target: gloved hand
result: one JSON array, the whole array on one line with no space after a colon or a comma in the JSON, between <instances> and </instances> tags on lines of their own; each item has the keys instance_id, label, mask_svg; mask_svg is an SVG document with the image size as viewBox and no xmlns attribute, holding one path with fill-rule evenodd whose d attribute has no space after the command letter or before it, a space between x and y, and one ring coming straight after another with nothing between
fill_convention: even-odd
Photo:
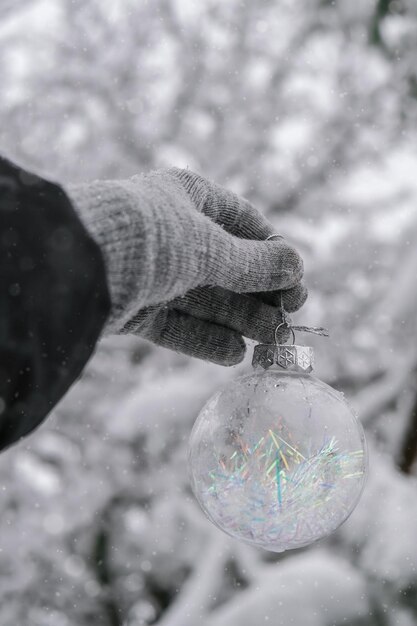
<instances>
[{"instance_id":1,"label":"gloved hand","mask_svg":"<svg viewBox=\"0 0 417 626\"><path fill-rule=\"evenodd\" d=\"M299 309L308 295L302 283L303 263L297 252L283 240L264 241L273 231L272 227L250 203L221 187L190 171L173 168L138 176L122 181L101 181L68 187L67 191L87 229L100 246L104 255L112 302L112 311L104 332L134 333L165 347L224 365L234 365L243 359L245 348L243 336L263 342L274 342L274 329L281 321L279 306L282 291L283 306L289 312ZM287 339L287 330L283 329L280 340Z\"/></svg>"}]
</instances>

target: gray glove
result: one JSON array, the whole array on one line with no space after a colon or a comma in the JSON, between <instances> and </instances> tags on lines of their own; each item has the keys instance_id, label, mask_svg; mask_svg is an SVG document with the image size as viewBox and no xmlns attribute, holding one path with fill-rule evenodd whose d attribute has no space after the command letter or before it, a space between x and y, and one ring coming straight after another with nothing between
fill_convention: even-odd
<instances>
[{"instance_id":1,"label":"gray glove","mask_svg":"<svg viewBox=\"0 0 417 626\"><path fill-rule=\"evenodd\" d=\"M301 282L303 263L297 252L283 240L264 241L273 231L271 225L245 200L192 172L173 168L121 181L101 181L68 187L67 191L84 224L103 251L112 301L112 311L104 332L134 333L165 347L220 364L231 365L243 360L245 348L243 336L263 342L273 342L273 332L282 319L278 306L282 294L284 307L289 312L297 310L305 301L307 293ZM287 332L284 328L280 339L287 339Z\"/></svg>"}]
</instances>

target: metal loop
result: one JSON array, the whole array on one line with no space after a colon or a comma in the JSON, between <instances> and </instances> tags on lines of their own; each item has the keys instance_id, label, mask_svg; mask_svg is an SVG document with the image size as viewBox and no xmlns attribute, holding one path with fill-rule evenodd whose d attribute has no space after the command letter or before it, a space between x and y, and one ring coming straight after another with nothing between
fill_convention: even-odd
<instances>
[{"instance_id":1,"label":"metal loop","mask_svg":"<svg viewBox=\"0 0 417 626\"><path fill-rule=\"evenodd\" d=\"M274 332L274 336L275 344L280 346L277 335L278 331L281 327L286 326L290 331L292 335L292 344L290 345L295 345L295 333L292 327L286 322L281 322L276 328Z\"/></svg>"},{"instance_id":2,"label":"metal loop","mask_svg":"<svg viewBox=\"0 0 417 626\"><path fill-rule=\"evenodd\" d=\"M266 238L266 241L271 240L275 237L282 239L285 239L283 235L277 234L272 234Z\"/></svg>"}]
</instances>

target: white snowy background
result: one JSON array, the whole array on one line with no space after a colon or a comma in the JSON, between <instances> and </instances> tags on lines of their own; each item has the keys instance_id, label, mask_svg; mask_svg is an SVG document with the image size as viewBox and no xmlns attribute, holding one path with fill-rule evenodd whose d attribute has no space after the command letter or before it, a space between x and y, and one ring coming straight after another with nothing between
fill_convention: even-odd
<instances>
[{"instance_id":1,"label":"white snowy background","mask_svg":"<svg viewBox=\"0 0 417 626\"><path fill-rule=\"evenodd\" d=\"M250 345L245 363L231 370L192 360L129 337L114 337L102 342L80 379L36 434L0 456L0 626L282 626L414 626L417 622L417 133L417 2L410 0L0 0L0 152L61 182L123 176L167 165L188 166L250 198L303 253L311 296L298 317L302 324L329 326L331 339L312 339L317 351L317 375L345 392L366 426L370 452L370 476L361 502L349 521L334 535L311 548L279 555L260 551L226 538L205 519L191 495L186 470L186 442L199 408L214 390L250 367Z\"/></svg>"}]
</instances>

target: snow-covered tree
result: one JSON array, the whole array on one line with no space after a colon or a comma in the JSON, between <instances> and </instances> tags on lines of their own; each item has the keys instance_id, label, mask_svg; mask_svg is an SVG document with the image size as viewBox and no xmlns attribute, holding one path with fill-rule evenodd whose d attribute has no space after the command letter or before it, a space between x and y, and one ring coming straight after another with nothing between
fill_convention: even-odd
<instances>
[{"instance_id":1,"label":"snow-covered tree","mask_svg":"<svg viewBox=\"0 0 417 626\"><path fill-rule=\"evenodd\" d=\"M308 550L276 556L229 540L205 520L191 496L186 467L187 437L200 407L214 390L248 368L248 361L231 371L166 352L127 336L104 340L80 380L36 434L0 457L0 625L5 626L136 626L155 623L161 626L253 626L260 624L411 626L417 621L417 516L415 466L417 450L417 225L416 88L417 10L414 0L265 0L249 1L119 0L31 0L0 5L1 151L62 181L124 176L164 165L189 166L249 197L304 254L310 297L299 317L306 323L330 326L330 340L312 338L318 353L318 375L347 393L366 426L370 450L370 477L358 510L335 535Z\"/></svg>"}]
</instances>

